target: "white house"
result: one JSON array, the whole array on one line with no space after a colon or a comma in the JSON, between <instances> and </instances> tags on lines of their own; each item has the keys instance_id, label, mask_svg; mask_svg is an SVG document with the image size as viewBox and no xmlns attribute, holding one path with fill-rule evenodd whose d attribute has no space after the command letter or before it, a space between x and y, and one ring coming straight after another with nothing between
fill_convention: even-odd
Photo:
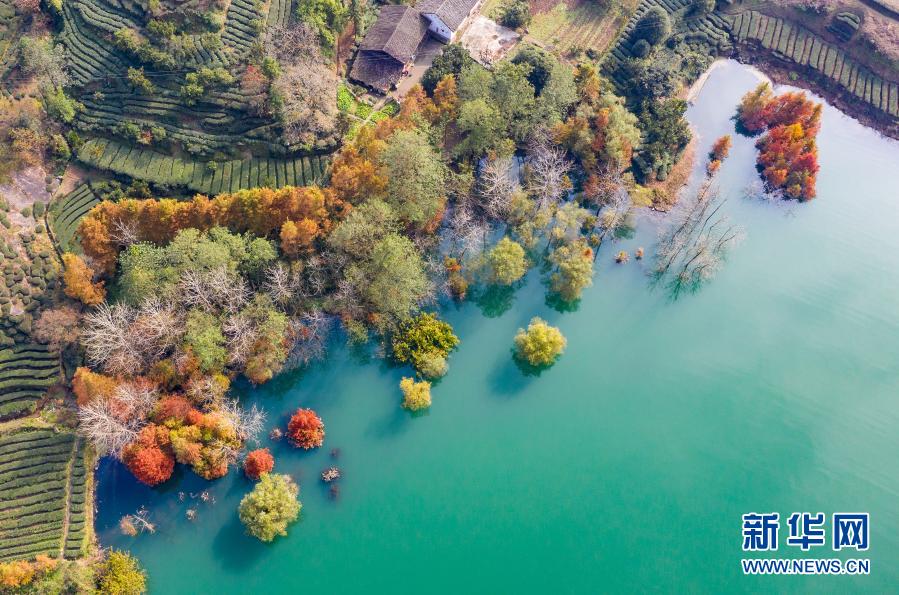
<instances>
[{"instance_id":1,"label":"white house","mask_svg":"<svg viewBox=\"0 0 899 595\"><path fill-rule=\"evenodd\" d=\"M469 20L479 9L482 0L425 0L416 6L421 15L427 19L429 23L428 29L436 38L445 43L455 41L456 34L465 27Z\"/></svg>"}]
</instances>

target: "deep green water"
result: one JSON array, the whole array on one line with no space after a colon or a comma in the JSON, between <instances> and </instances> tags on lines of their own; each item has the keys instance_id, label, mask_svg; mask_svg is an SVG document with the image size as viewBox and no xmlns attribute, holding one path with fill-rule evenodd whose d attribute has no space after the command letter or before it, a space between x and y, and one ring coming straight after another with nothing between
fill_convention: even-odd
<instances>
[{"instance_id":1,"label":"deep green water","mask_svg":"<svg viewBox=\"0 0 899 595\"><path fill-rule=\"evenodd\" d=\"M326 422L325 449L307 454L273 443L277 471L290 473L301 483L302 517L287 537L267 546L243 535L235 508L251 484L236 473L210 485L185 472L160 491L139 487L119 465L103 464L100 473L98 529L104 544L131 549L148 568L152 593L293 593L818 592L895 592L899 584L897 503L899 499L899 195L896 184L899 146L827 107L820 136L819 198L809 204L772 205L742 198L742 189L755 178L753 141L739 137L719 176L730 214L747 232L716 279L700 292L672 303L661 290L651 290L642 263L613 264L613 250L653 246L656 230L646 214L636 237L602 251L595 281L575 312L561 314L548 307L535 272L504 314L487 318L472 304L444 313L462 340L447 377L434 389L434 405L426 416L414 418L399 408L398 382L405 370L362 362L341 347L311 372L283 377L257 390L243 387L242 395L264 405L280 425L296 406L314 407ZM813 511L870 511L872 575L864 577L748 578L741 573L741 513ZM704 154L717 136L734 130L730 117L740 96L757 83L750 71L731 62L713 73L689 115ZM523 377L510 358L511 336L535 314L561 327L569 347L556 366L537 377ZM160 531L128 539L114 530L118 518L146 503ZM317 477L333 448L341 448L341 497L334 503ZM199 505L199 519L187 522L177 491L199 492L206 484L217 503ZM781 536L780 557L801 557ZM833 557L828 545L809 557Z\"/></svg>"}]
</instances>

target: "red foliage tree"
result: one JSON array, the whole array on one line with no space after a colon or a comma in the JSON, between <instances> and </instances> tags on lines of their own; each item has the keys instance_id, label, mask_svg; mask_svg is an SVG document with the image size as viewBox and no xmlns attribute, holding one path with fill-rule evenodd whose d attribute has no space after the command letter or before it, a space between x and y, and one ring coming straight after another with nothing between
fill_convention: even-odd
<instances>
[{"instance_id":1,"label":"red foliage tree","mask_svg":"<svg viewBox=\"0 0 899 595\"><path fill-rule=\"evenodd\" d=\"M251 451L248 455L244 463L244 471L247 477L254 480L258 480L261 475L272 471L274 464L274 460L268 448L264 448Z\"/></svg>"},{"instance_id":2,"label":"red foliage tree","mask_svg":"<svg viewBox=\"0 0 899 595\"><path fill-rule=\"evenodd\" d=\"M292 444L297 447L307 449L315 448L322 445L325 434L323 421L316 414L312 409L301 409L297 410L291 418L288 425L287 435Z\"/></svg>"},{"instance_id":3,"label":"red foliage tree","mask_svg":"<svg viewBox=\"0 0 899 595\"><path fill-rule=\"evenodd\" d=\"M175 419L182 423L185 420L190 412L194 410L192 405L185 397L174 395L165 397L158 402L154 414L154 418L160 423L170 419Z\"/></svg>"},{"instance_id":4,"label":"red foliage tree","mask_svg":"<svg viewBox=\"0 0 899 595\"><path fill-rule=\"evenodd\" d=\"M164 438L166 433L164 428L151 424L142 429L137 439L126 447L123 453L123 462L137 479L146 485L154 486L169 479L174 469L175 458Z\"/></svg>"}]
</instances>

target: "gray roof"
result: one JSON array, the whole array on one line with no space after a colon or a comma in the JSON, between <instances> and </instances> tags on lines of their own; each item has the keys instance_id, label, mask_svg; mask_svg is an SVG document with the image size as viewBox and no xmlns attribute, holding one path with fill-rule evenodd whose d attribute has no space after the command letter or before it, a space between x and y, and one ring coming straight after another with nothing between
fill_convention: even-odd
<instances>
[{"instance_id":1,"label":"gray roof","mask_svg":"<svg viewBox=\"0 0 899 595\"><path fill-rule=\"evenodd\" d=\"M402 77L404 64L380 51L360 51L355 58L350 74L350 78L382 93L387 93Z\"/></svg>"},{"instance_id":2,"label":"gray roof","mask_svg":"<svg viewBox=\"0 0 899 595\"><path fill-rule=\"evenodd\" d=\"M421 16L417 9L402 5L388 5L381 8L377 21L370 28L360 46L360 50L381 51L404 63L410 62L413 58L419 45L427 31L428 24Z\"/></svg>"},{"instance_id":3,"label":"gray roof","mask_svg":"<svg viewBox=\"0 0 899 595\"><path fill-rule=\"evenodd\" d=\"M454 32L470 14L479 0L424 0L417 5L417 9L423 14L435 14Z\"/></svg>"}]
</instances>

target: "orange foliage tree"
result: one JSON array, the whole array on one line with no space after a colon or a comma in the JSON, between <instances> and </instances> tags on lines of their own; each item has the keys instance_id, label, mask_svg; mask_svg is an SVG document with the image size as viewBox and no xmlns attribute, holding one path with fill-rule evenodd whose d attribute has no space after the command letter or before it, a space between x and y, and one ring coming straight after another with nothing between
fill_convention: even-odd
<instances>
[{"instance_id":1,"label":"orange foliage tree","mask_svg":"<svg viewBox=\"0 0 899 595\"><path fill-rule=\"evenodd\" d=\"M94 272L84 261L81 257L71 253L63 253L65 294L70 297L78 300L87 305L99 305L105 298L105 292L102 282L94 283L93 278Z\"/></svg>"},{"instance_id":2,"label":"orange foliage tree","mask_svg":"<svg viewBox=\"0 0 899 595\"><path fill-rule=\"evenodd\" d=\"M252 450L247 456L244 463L244 471L247 477L254 480L258 480L263 473L268 473L272 471L274 464L274 460L268 448Z\"/></svg>"},{"instance_id":3,"label":"orange foliage tree","mask_svg":"<svg viewBox=\"0 0 899 595\"><path fill-rule=\"evenodd\" d=\"M116 380L108 376L94 372L86 367L78 367L72 379L72 389L76 397L79 406L85 405L99 398L103 400L112 396L118 384Z\"/></svg>"},{"instance_id":4,"label":"orange foliage tree","mask_svg":"<svg viewBox=\"0 0 899 595\"><path fill-rule=\"evenodd\" d=\"M126 227L133 229L139 239L163 245L171 241L179 231L190 227L203 231L218 226L225 227L234 232L249 232L260 237L267 237L279 232L286 221L300 221L307 219L315 224L320 233L325 234L331 229L334 219L342 219L349 207L331 191L331 188L308 187L258 188L210 198L200 195L189 201L180 201L173 199L127 199L116 202L104 201L95 206L79 225L83 251L108 273L113 270L120 246L114 239L116 228Z\"/></svg>"},{"instance_id":5,"label":"orange foliage tree","mask_svg":"<svg viewBox=\"0 0 899 595\"><path fill-rule=\"evenodd\" d=\"M174 468L175 458L171 450L171 446L166 428L153 424L149 424L141 430L136 440L124 448L122 460L136 478L146 485L153 486L163 482L170 478Z\"/></svg>"},{"instance_id":6,"label":"orange foliage tree","mask_svg":"<svg viewBox=\"0 0 899 595\"><path fill-rule=\"evenodd\" d=\"M312 247L315 240L320 234L320 229L318 224L313 219L305 218L297 222L289 220L285 221L280 230L280 244L283 252L289 256L296 257L308 252Z\"/></svg>"},{"instance_id":7,"label":"orange foliage tree","mask_svg":"<svg viewBox=\"0 0 899 595\"><path fill-rule=\"evenodd\" d=\"M789 92L775 97L768 83L763 83L744 97L738 109L738 121L745 130L752 133L767 131L756 143L759 153L757 162L768 187L775 190L782 190L787 197L802 200L813 199L816 194L816 175L818 171L816 137L819 130L822 105L809 100L803 92Z\"/></svg>"},{"instance_id":8,"label":"orange foliage tree","mask_svg":"<svg viewBox=\"0 0 899 595\"><path fill-rule=\"evenodd\" d=\"M309 449L321 446L325 437L324 425L322 421L313 410L300 408L294 413L289 422L287 431L287 435L292 444L300 448Z\"/></svg>"},{"instance_id":9,"label":"orange foliage tree","mask_svg":"<svg viewBox=\"0 0 899 595\"><path fill-rule=\"evenodd\" d=\"M709 176L713 175L719 168L724 159L729 155L729 151L732 145L732 140L730 135L724 135L716 140L709 154L709 158L710 160L707 166L707 172Z\"/></svg>"}]
</instances>

